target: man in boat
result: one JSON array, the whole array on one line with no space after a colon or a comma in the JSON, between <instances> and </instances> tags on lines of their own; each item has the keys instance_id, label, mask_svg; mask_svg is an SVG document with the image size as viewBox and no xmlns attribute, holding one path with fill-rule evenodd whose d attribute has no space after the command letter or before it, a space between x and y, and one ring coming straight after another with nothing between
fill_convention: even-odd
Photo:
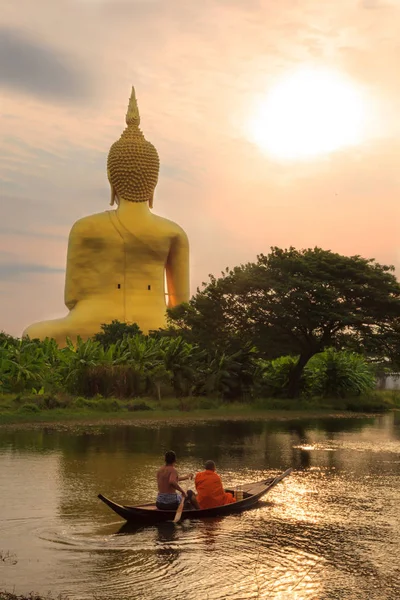
<instances>
[{"instance_id":1,"label":"man in boat","mask_svg":"<svg viewBox=\"0 0 400 600\"><path fill-rule=\"evenodd\" d=\"M197 494L196 499L201 509L205 509L212 508L235 502L235 499L232 494L224 490L220 476L216 472L216 468L215 463L211 460L207 460L204 466L205 470L196 474L195 483Z\"/></svg>"},{"instance_id":2,"label":"man in boat","mask_svg":"<svg viewBox=\"0 0 400 600\"><path fill-rule=\"evenodd\" d=\"M179 476L175 467L176 461L176 454L172 451L167 451L165 455L165 466L161 467L157 473L158 493L156 503L156 507L161 510L177 510L183 496L185 500L184 508L192 509L199 508L194 492L191 489L186 492L180 486L178 482L189 479L193 479L193 472L183 476Z\"/></svg>"}]
</instances>

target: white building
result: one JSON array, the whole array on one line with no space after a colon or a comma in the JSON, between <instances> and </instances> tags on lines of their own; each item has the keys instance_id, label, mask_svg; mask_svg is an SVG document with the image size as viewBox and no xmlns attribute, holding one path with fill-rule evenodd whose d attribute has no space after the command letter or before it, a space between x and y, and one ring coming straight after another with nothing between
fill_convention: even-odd
<instances>
[{"instance_id":1,"label":"white building","mask_svg":"<svg viewBox=\"0 0 400 600\"><path fill-rule=\"evenodd\" d=\"M379 384L380 389L387 390L400 390L400 373L389 373L391 374L386 374L380 381L380 386Z\"/></svg>"}]
</instances>

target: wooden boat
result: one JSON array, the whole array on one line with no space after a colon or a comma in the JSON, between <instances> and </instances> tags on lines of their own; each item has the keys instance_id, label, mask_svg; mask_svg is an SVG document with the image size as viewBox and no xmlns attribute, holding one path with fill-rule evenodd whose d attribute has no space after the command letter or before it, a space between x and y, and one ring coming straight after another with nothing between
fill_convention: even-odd
<instances>
[{"instance_id":1,"label":"wooden boat","mask_svg":"<svg viewBox=\"0 0 400 600\"><path fill-rule=\"evenodd\" d=\"M229 514L241 512L255 506L259 500L275 486L292 472L292 468L289 469L277 476L254 483L245 484L240 486L243 491L243 499L230 504L208 509L193 510L183 510L181 519L200 519L209 517L224 516ZM159 510L154 503L132 506L120 505L107 498L100 493L97 497L121 517L130 523L139 523L142 525L150 525L166 521L173 521L177 510ZM233 489L226 489L225 491L233 493Z\"/></svg>"}]
</instances>

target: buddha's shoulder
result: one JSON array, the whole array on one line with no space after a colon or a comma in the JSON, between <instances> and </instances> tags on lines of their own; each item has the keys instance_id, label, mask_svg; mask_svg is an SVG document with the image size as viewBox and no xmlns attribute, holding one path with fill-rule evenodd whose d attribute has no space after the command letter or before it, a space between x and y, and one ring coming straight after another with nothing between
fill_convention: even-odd
<instances>
[{"instance_id":1,"label":"buddha's shoulder","mask_svg":"<svg viewBox=\"0 0 400 600\"><path fill-rule=\"evenodd\" d=\"M182 227L173 221L157 215L153 215L154 221L157 227L164 232L169 234L173 237L187 237L186 233Z\"/></svg>"},{"instance_id":2,"label":"buddha's shoulder","mask_svg":"<svg viewBox=\"0 0 400 600\"><path fill-rule=\"evenodd\" d=\"M110 220L109 211L93 214L82 218L76 221L72 226L71 233L80 234L89 234L91 233L95 235L100 229L110 226Z\"/></svg>"}]
</instances>

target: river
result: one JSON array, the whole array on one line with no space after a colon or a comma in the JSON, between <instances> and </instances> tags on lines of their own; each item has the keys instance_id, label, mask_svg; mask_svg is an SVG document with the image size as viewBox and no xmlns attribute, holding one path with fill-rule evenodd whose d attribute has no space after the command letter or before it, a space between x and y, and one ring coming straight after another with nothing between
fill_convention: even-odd
<instances>
[{"instance_id":1,"label":"river","mask_svg":"<svg viewBox=\"0 0 400 600\"><path fill-rule=\"evenodd\" d=\"M285 600L399 600L400 594L400 412L377 417L325 418L143 422L139 425L66 426L20 429L0 428L0 575L0 589L26 594L31 591L77 599L213 600L262 598ZM123 503L140 503L156 496L155 473L167 448L177 451L180 472L199 470L205 458L214 460L226 486L258 480L292 466L295 472L271 491L257 509L215 520L196 521L125 531L119 518L96 498L99 492Z\"/></svg>"}]
</instances>

